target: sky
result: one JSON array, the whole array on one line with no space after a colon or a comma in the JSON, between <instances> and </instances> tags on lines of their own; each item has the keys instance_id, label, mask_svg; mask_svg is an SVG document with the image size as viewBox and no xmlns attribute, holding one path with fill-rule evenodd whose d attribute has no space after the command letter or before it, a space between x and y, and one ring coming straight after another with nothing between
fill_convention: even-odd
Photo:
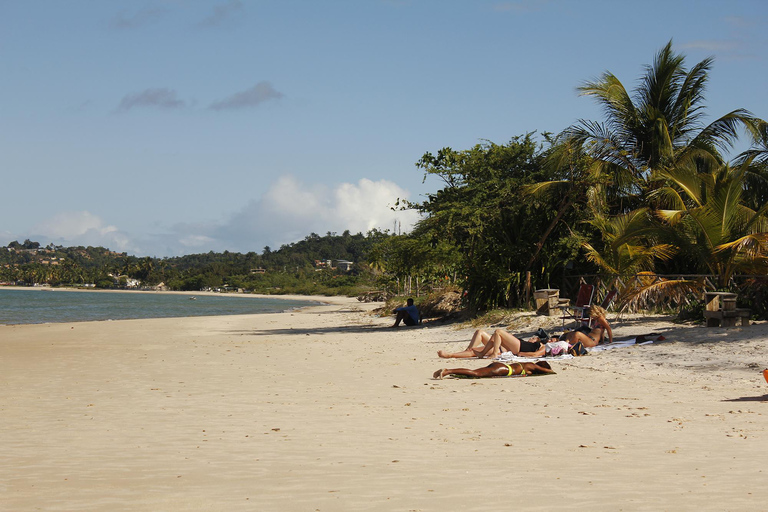
<instances>
[{"instance_id":1,"label":"sky","mask_svg":"<svg viewBox=\"0 0 768 512\"><path fill-rule=\"evenodd\" d=\"M260 252L318 234L383 230L407 233L418 219L416 212L393 210L398 198L421 202L443 184L414 166L423 154L447 147L462 151L486 140L501 144L528 132L559 132L581 119L602 120L602 112L591 98L578 96L578 86L610 70L631 90L659 50L671 40L689 68L705 58L715 57L705 98L710 121L740 107L768 120L768 3L763 0L649 0L644 2L612 0L219 0L0 0L0 244L29 239L43 244L99 246L134 255L163 257L206 252Z\"/></svg>"}]
</instances>

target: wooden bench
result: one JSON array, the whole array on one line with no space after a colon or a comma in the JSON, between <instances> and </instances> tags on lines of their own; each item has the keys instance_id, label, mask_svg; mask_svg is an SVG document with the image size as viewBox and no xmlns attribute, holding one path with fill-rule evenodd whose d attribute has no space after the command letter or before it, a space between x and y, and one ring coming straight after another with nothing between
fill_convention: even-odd
<instances>
[{"instance_id":1,"label":"wooden bench","mask_svg":"<svg viewBox=\"0 0 768 512\"><path fill-rule=\"evenodd\" d=\"M741 326L748 326L751 313L750 309L736 308L737 294L728 292L705 292L705 309L704 313L707 327L731 327L736 326L739 319L741 319Z\"/></svg>"}]
</instances>

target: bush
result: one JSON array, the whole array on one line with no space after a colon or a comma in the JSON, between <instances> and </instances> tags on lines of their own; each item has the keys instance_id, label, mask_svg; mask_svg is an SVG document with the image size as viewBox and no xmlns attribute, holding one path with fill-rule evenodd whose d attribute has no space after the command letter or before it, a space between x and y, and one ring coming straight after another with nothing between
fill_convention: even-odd
<instances>
[{"instance_id":1,"label":"bush","mask_svg":"<svg viewBox=\"0 0 768 512\"><path fill-rule=\"evenodd\" d=\"M750 278L746 283L739 291L738 302L738 307L745 308L749 308L754 319L768 320L768 277Z\"/></svg>"},{"instance_id":2,"label":"bush","mask_svg":"<svg viewBox=\"0 0 768 512\"><path fill-rule=\"evenodd\" d=\"M705 305L703 301L690 295L688 302L681 307L678 313L677 318L678 321L687 321L704 322L704 313Z\"/></svg>"}]
</instances>

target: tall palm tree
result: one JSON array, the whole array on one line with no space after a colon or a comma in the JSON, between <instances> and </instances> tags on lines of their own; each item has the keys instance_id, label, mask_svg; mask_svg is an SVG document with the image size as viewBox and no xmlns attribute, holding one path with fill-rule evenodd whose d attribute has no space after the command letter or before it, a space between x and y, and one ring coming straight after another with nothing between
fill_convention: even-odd
<instances>
[{"instance_id":1,"label":"tall palm tree","mask_svg":"<svg viewBox=\"0 0 768 512\"><path fill-rule=\"evenodd\" d=\"M744 109L737 109L704 126L702 122L704 91L713 58L707 58L686 71L684 55L673 53L671 40L656 56L653 65L648 67L633 95L629 93L619 79L607 71L596 81L586 83L579 88L581 94L594 97L603 106L606 118L604 123L583 120L566 131L569 135L589 148L591 156L602 164L602 171L610 176L615 193L621 196L644 196L646 191L658 185L657 174L685 162L699 162L722 163L719 150L732 147L741 126L753 126L754 116Z\"/></svg>"}]
</instances>

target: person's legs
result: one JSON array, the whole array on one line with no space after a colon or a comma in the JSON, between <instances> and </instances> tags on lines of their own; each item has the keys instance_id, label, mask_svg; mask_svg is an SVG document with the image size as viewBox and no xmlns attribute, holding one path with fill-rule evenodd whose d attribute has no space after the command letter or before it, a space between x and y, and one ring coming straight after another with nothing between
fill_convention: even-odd
<instances>
[{"instance_id":1,"label":"person's legs","mask_svg":"<svg viewBox=\"0 0 768 512\"><path fill-rule=\"evenodd\" d=\"M391 327L398 327L401 322L408 326L413 326L418 324L415 322L407 311L398 311L396 314L395 324Z\"/></svg>"},{"instance_id":2,"label":"person's legs","mask_svg":"<svg viewBox=\"0 0 768 512\"><path fill-rule=\"evenodd\" d=\"M502 351L502 347L505 351L509 351L517 355L520 351L520 339L508 332L500 329L497 329L491 339L493 343L494 356L498 356Z\"/></svg>"},{"instance_id":3,"label":"person's legs","mask_svg":"<svg viewBox=\"0 0 768 512\"><path fill-rule=\"evenodd\" d=\"M467 350L484 346L490 340L491 336L486 332L481 329L477 329L473 335L467 348Z\"/></svg>"},{"instance_id":4,"label":"person's legs","mask_svg":"<svg viewBox=\"0 0 768 512\"><path fill-rule=\"evenodd\" d=\"M442 358L468 358L477 357L477 349L482 350L491 338L491 335L482 330L476 330L472 337L468 347L462 351L454 353L450 353L440 350L438 352L438 356Z\"/></svg>"}]
</instances>

